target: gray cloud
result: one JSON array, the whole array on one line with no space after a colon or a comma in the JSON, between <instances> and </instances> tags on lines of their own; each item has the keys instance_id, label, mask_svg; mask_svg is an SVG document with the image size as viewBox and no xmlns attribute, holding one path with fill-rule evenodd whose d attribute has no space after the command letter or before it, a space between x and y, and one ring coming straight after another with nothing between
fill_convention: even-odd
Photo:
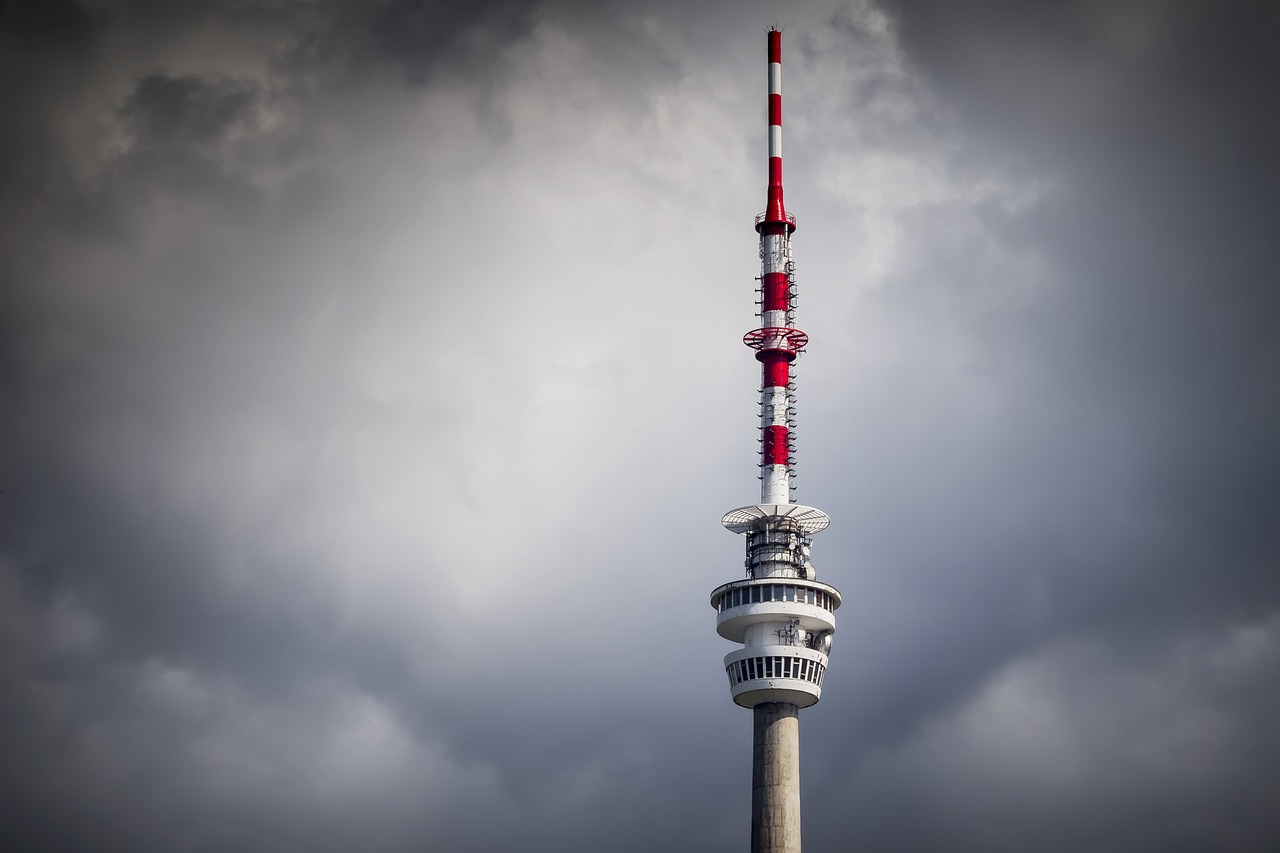
<instances>
[{"instance_id":1,"label":"gray cloud","mask_svg":"<svg viewBox=\"0 0 1280 853\"><path fill-rule=\"evenodd\" d=\"M718 514L753 498L754 366L735 341L748 328L755 247L749 217L762 202L760 31L773 7L389 4L11 4L4 9L3 83L14 119L3 136L0 345L0 649L7 846L25 849L737 849L747 838L749 721L726 698L706 592L738 572L739 544L716 529ZM1265 849L1274 844L1277 638L1274 281L1275 117L1267 102L1273 18L1247 6L967 4L835 3L787 13L788 200L800 216L801 322L814 341L801 366L800 496L836 519L814 546L817 568L847 597L824 701L804 717L806 844L914 849Z\"/></svg>"}]
</instances>

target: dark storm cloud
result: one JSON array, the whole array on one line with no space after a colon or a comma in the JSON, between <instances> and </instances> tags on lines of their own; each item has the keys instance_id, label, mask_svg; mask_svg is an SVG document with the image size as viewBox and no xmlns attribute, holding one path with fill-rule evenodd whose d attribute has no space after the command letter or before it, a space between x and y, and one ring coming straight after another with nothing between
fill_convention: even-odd
<instances>
[{"instance_id":1,"label":"dark storm cloud","mask_svg":"<svg viewBox=\"0 0 1280 853\"><path fill-rule=\"evenodd\" d=\"M361 459L362 443L328 451L353 416L380 443L396 431L394 422L369 430L368 411L381 411L376 391L337 378L366 345L398 334L370 315L387 289L367 272L384 242L359 232L359 210L326 224L335 192L361 197L359 166L322 151L326 129L366 119L373 134L399 133L357 100L432 86L438 73L484 114L493 81L482 66L522 34L478 6L472 14L396 4L304 11L292 33L277 8L161 13L142 6L76 14L22 18L8 34L32 51L14 60L10 83L42 83L10 151L25 181L6 197L6 279L5 394L4 527L5 666L8 842L21 847L307 846L470 849L552 849L631 826L662 761L652 760L653 722L615 697L593 701L591 727L565 728L563 703L546 691L583 690L566 673L549 680L500 626L482 621L448 666L440 654L409 655L363 622L339 587L398 567L405 557L364 545L341 560L355 580L335 581L324 545L346 547L342 526L379 530L362 466L384 467L390 480L403 480L415 459ZM417 640L452 632L448 576L416 545L411 572L432 582L431 595L414 604ZM345 317L325 304L348 302L325 265L354 273ZM463 536L441 523L417 521L445 548ZM265 65L245 42L283 40ZM445 284L415 275L415 287L438 300ZM316 233L340 234L341 251L316 247ZM55 67L50 39L79 65ZM511 650L491 661L494 638L511 639ZM429 519L442 508L426 503L405 509ZM693 807L664 797L667 813L689 813ZM118 55L120 40L134 41L135 57ZM301 246L322 261L295 264Z\"/></svg>"},{"instance_id":2,"label":"dark storm cloud","mask_svg":"<svg viewBox=\"0 0 1280 853\"><path fill-rule=\"evenodd\" d=\"M1014 175L1045 175L1055 188L1028 210L975 209L998 252L1033 259L1020 289L966 239L952 209L923 206L905 218L912 262L896 271L880 297L860 306L892 326L911 314L940 336L959 325L975 337L961 364L919 361L909 383L871 399L859 424L950 396L955 407L912 443L910 460L853 452L850 467L891 490L866 497L856 511L865 555L902 573L883 593L911 585L921 609L904 623L879 618L886 608L873 590L846 610L873 654L858 655L861 677L833 683L827 701L856 704L851 740L874 753L887 739L912 766L899 789L894 759L872 759L870 767L894 781L877 794L875 773L842 796L875 799L840 835L866 829L879 845L926 849L1072 849L1265 848L1277 830L1253 792L1274 789L1274 729L1256 721L1275 712L1270 650L1248 663L1228 699L1193 680L1214 677L1214 650L1239 633L1274 651L1280 490L1275 374L1278 249L1266 232L1275 215L1277 170L1265 151L1277 142L1276 122L1259 81L1275 77L1275 16L1255 5L1069 4L1047 9L1019 4L951 4L895 3L905 53L965 129L960 168L999 166ZM1051 715L1061 714L1065 753L1043 758L1013 737L988 743L991 755L959 755L933 733L1001 695L998 673L1016 659L1047 655L1084 636L1102 646L1089 666L1063 672L1057 704L1032 693L1017 724L1040 724L1052 739ZM1180 741L1215 731L1217 756L1207 765ZM1052 767L1080 749L1083 775L1055 780ZM1187 677L1157 713L1144 684L1170 686ZM1094 777L1124 779L1124 793L1088 794ZM1020 770L1003 769L999 750L1020 750L1030 757ZM971 773L969 802L957 806L956 770ZM994 392L1001 408L987 420L980 399ZM1135 745L1163 741L1159 762ZM858 697L867 683L887 687L885 695ZM977 415L980 434L968 433L965 420ZM902 539L908 518L918 531Z\"/></svg>"},{"instance_id":3,"label":"dark storm cloud","mask_svg":"<svg viewBox=\"0 0 1280 853\"><path fill-rule=\"evenodd\" d=\"M373 12L368 27L367 61L391 63L401 69L410 81L421 84L428 80L432 72L488 76L495 55L512 42L528 36L536 6L520 2L478 4L471 6L413 0L395 0Z\"/></svg>"},{"instance_id":4,"label":"dark storm cloud","mask_svg":"<svg viewBox=\"0 0 1280 853\"><path fill-rule=\"evenodd\" d=\"M738 544L715 530L716 512L751 498L752 365L729 347L748 315L754 246L745 220L758 200L759 32L775 9L556 4L392 2L373 4L6 4L3 86L15 119L3 134L4 180L0 617L7 846L144 849L737 849L746 838L749 720L726 700L705 591L738 572ZM802 365L802 497L837 519L814 547L820 573L847 596L825 700L804 718L806 841L814 849L1264 849L1280 832L1266 811L1276 789L1277 495L1274 199L1273 17L1251 6L943 4L836 4L787 23L789 194L801 212L802 318L815 343ZM679 297L652 287L680 275Z\"/></svg>"},{"instance_id":5,"label":"dark storm cloud","mask_svg":"<svg viewBox=\"0 0 1280 853\"><path fill-rule=\"evenodd\" d=\"M1003 152L1002 139L1016 138L1015 155L1042 172L1058 175L1061 191L1035 209L1011 218L995 212L992 230L1048 259L1062 285L1031 316L1038 334L1017 352L1031 361L1038 406L1073 424L1076 440L1058 451L1076 465L1086 449L1115 459L1106 484L1147 515L1149 546L1169 549L1130 590L1147 604L1132 611L1134 619L1180 607L1194 593L1260 618L1274 605L1277 578L1266 568L1279 543L1268 517L1280 503L1274 433L1280 400L1267 377L1280 357L1269 318L1280 306L1273 283L1280 252L1265 232L1280 197L1280 169L1259 153L1276 143L1280 128L1258 81L1275 75L1277 62L1266 46L1275 34L1276 17L1251 3L1206 10L1188 5L1126 4L1113 8L1084 4L1042 13L999 3L986 15L906 2L900 12L904 42L947 96L968 109L972 138ZM940 231L922 222L919 233Z\"/></svg>"}]
</instances>

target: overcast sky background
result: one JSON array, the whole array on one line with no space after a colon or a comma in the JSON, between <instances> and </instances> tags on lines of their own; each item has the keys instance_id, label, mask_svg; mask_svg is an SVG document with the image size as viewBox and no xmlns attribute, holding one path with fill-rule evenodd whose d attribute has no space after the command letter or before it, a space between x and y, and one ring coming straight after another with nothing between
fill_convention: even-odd
<instances>
[{"instance_id":1,"label":"overcast sky background","mask_svg":"<svg viewBox=\"0 0 1280 853\"><path fill-rule=\"evenodd\" d=\"M765 204L765 26L783 24L787 203L798 216L799 324L813 339L800 365L799 500L826 509L834 524L813 543L818 575L845 593L824 700L800 718L806 850L1268 851L1280 843L1280 209L1277 14L1264 3L1028 2L625 3L45 2L0 6L5 127L0 143L0 690L0 841L8 850L741 851L749 834L751 715L730 702L708 591L741 574L741 542L718 527L723 511L755 500L756 365L738 339L753 323L754 215Z\"/></svg>"}]
</instances>

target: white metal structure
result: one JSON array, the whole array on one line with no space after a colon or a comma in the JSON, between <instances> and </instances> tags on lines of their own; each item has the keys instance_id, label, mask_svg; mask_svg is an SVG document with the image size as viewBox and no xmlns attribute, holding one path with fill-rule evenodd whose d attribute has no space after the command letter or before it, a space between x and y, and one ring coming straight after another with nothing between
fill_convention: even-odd
<instances>
[{"instance_id":1,"label":"white metal structure","mask_svg":"<svg viewBox=\"0 0 1280 853\"><path fill-rule=\"evenodd\" d=\"M769 126L768 133L769 181L766 211L756 217L761 259L760 326L743 337L761 363L760 416L761 446L761 503L732 510L721 519L725 528L746 538L746 578L720 586L711 593L711 605L717 612L717 633L744 647L729 653L724 660L734 702L748 708L764 702L786 702L804 708L819 701L835 627L835 611L841 600L836 588L818 582L810 558L810 536L826 528L830 518L817 508L791 503L794 451L795 403L792 364L808 342L808 335L793 326L796 287L790 242L797 220L785 210L782 184L780 31L769 31Z\"/></svg>"}]
</instances>

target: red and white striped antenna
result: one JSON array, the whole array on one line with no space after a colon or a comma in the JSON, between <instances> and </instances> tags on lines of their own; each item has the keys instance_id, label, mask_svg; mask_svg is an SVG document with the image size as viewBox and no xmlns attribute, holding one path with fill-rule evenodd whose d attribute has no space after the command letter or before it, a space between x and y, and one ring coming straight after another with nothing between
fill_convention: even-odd
<instances>
[{"instance_id":1,"label":"red and white striped antenna","mask_svg":"<svg viewBox=\"0 0 1280 853\"><path fill-rule=\"evenodd\" d=\"M774 28L768 31L768 181L766 210L755 219L760 241L761 272L761 327L746 333L744 342L755 350L761 365L761 447L760 468L762 504L789 504L794 461L793 428L794 399L790 373L791 364L808 343L807 335L793 326L794 269L789 238L796 228L795 218L786 212L783 186L781 60L781 30Z\"/></svg>"}]
</instances>

